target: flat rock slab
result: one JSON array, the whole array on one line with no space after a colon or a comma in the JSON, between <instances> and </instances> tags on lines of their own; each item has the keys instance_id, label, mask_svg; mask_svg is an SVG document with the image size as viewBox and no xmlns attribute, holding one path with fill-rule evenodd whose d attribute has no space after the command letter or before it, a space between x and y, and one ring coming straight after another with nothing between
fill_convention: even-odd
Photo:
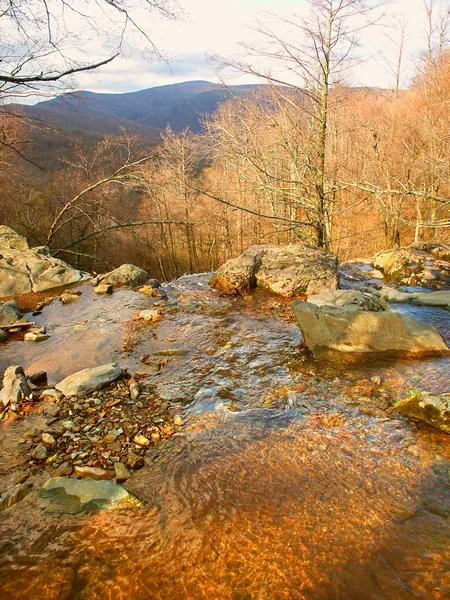
<instances>
[{"instance_id":1,"label":"flat rock slab","mask_svg":"<svg viewBox=\"0 0 450 600\"><path fill-rule=\"evenodd\" d=\"M315 294L322 292L337 289L338 283L337 258L333 255L304 244L290 244L285 246L267 245L258 245L252 246L240 256L225 263L213 276L210 281L210 285L218 290L233 294L247 292L258 286L286 297Z\"/></svg>"},{"instance_id":2,"label":"flat rock slab","mask_svg":"<svg viewBox=\"0 0 450 600\"><path fill-rule=\"evenodd\" d=\"M450 433L450 393L435 395L426 392L414 394L397 404L395 408L400 413L413 419L422 421L434 427Z\"/></svg>"},{"instance_id":3,"label":"flat rock slab","mask_svg":"<svg viewBox=\"0 0 450 600\"><path fill-rule=\"evenodd\" d=\"M92 284L96 287L100 284L109 285L113 287L136 287L146 284L150 277L148 272L141 268L131 264L124 264L116 269L107 273L101 274L92 280Z\"/></svg>"},{"instance_id":4,"label":"flat rock slab","mask_svg":"<svg viewBox=\"0 0 450 600\"><path fill-rule=\"evenodd\" d=\"M328 292L324 292L308 298L308 302L318 306L330 306L356 310L373 311L385 311L387 307L386 303L375 293L369 290L335 290Z\"/></svg>"},{"instance_id":5,"label":"flat rock slab","mask_svg":"<svg viewBox=\"0 0 450 600\"><path fill-rule=\"evenodd\" d=\"M67 377L57 384L55 388L61 392L67 397L87 394L97 390L117 379L122 375L123 371L115 362L97 367L82 370Z\"/></svg>"},{"instance_id":6,"label":"flat rock slab","mask_svg":"<svg viewBox=\"0 0 450 600\"><path fill-rule=\"evenodd\" d=\"M62 477L55 477L46 481L39 492L39 496L48 510L53 512L74 514L75 513L95 513L107 511L141 507L142 503L122 487L111 481L80 480Z\"/></svg>"},{"instance_id":7,"label":"flat rock slab","mask_svg":"<svg viewBox=\"0 0 450 600\"><path fill-rule=\"evenodd\" d=\"M445 341L434 326L419 322L408 316L389 311L381 312L362 311L328 307L317 307L311 302L293 301L292 307L306 344L316 358L321 358L337 352L367 356L374 355L400 357L417 357L448 354L450 350Z\"/></svg>"},{"instance_id":8,"label":"flat rock slab","mask_svg":"<svg viewBox=\"0 0 450 600\"><path fill-rule=\"evenodd\" d=\"M403 292L396 289L385 286L381 288L381 292L386 299L390 302L397 303L409 303L422 306L442 307L440 308L450 309L450 290L443 290L432 292Z\"/></svg>"}]
</instances>

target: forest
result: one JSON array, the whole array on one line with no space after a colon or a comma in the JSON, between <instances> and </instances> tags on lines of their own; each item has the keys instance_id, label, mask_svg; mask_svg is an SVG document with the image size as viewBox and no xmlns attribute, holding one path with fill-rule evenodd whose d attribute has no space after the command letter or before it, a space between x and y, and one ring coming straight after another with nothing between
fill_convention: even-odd
<instances>
[{"instance_id":1,"label":"forest","mask_svg":"<svg viewBox=\"0 0 450 600\"><path fill-rule=\"evenodd\" d=\"M175 132L168 127L156 142L138 133L107 136L90 144L75 134L53 149L55 160L43 170L39 157L47 131L4 105L1 115L0 180L3 222L39 245L47 245L53 254L81 269L99 271L127 262L140 265L165 281L185 273L210 271L253 244L283 244L301 241L333 251L343 261L372 254L383 249L423 242L448 242L450 222L449 213L450 118L448 108L450 85L450 52L447 48L449 18L439 2L430 0L424 4L424 50L417 60L414 77L406 88L400 87L405 29L401 23L389 33L397 53L390 66L395 84L391 89L353 87L349 84L356 28L365 10L361 2L314 1L317 18L294 23L302 43L281 37L274 28L261 26L261 47L250 47L246 58L230 61L229 66L248 74L257 75L265 85L244 96L235 96L220 105L216 113L203 116L201 133ZM295 77L294 83L275 71L268 73L257 67L251 57L264 55L281 62Z\"/></svg>"}]
</instances>

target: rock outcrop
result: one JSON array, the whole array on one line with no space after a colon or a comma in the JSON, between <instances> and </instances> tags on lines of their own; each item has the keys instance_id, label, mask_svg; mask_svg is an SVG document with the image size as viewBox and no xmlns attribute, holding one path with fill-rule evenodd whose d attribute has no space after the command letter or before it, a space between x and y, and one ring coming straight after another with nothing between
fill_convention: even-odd
<instances>
[{"instance_id":1,"label":"rock outcrop","mask_svg":"<svg viewBox=\"0 0 450 600\"><path fill-rule=\"evenodd\" d=\"M121 376L123 371L117 364L113 363L93 368L81 370L65 378L55 386L56 390L62 392L66 397L87 394L101 388L109 383L113 382Z\"/></svg>"},{"instance_id":2,"label":"rock outcrop","mask_svg":"<svg viewBox=\"0 0 450 600\"><path fill-rule=\"evenodd\" d=\"M410 397L398 403L395 408L398 412L413 419L423 421L434 427L450 433L450 393L435 395L425 392L412 393Z\"/></svg>"},{"instance_id":3,"label":"rock outcrop","mask_svg":"<svg viewBox=\"0 0 450 600\"><path fill-rule=\"evenodd\" d=\"M252 246L239 257L228 261L214 274L210 281L211 286L221 291L234 294L247 292L258 286L287 297L315 294L336 289L338 285L337 266L337 258L331 254L304 244L290 244L285 246L267 245Z\"/></svg>"},{"instance_id":4,"label":"rock outcrop","mask_svg":"<svg viewBox=\"0 0 450 600\"><path fill-rule=\"evenodd\" d=\"M22 366L10 366L5 371L3 379L3 386L0 392L0 403L6 408L10 403L15 404L26 398L31 394L31 390L24 372Z\"/></svg>"},{"instance_id":5,"label":"rock outcrop","mask_svg":"<svg viewBox=\"0 0 450 600\"><path fill-rule=\"evenodd\" d=\"M44 247L30 248L26 240L11 229L3 226L0 230L0 297L12 296L43 291L62 286L76 283L87 278L87 274L71 267L59 259L51 257L48 248Z\"/></svg>"},{"instance_id":6,"label":"rock outcrop","mask_svg":"<svg viewBox=\"0 0 450 600\"><path fill-rule=\"evenodd\" d=\"M374 267L381 270L387 279L399 285L418 286L440 289L442 286L450 284L450 245L432 244L423 243L401 248L394 249L376 254L370 261Z\"/></svg>"},{"instance_id":7,"label":"rock outcrop","mask_svg":"<svg viewBox=\"0 0 450 600\"><path fill-rule=\"evenodd\" d=\"M124 264L112 271L99 275L92 280L92 284L96 287L100 284L108 284L114 287L137 287L143 285L148 282L150 276L147 271L131 264Z\"/></svg>"},{"instance_id":8,"label":"rock outcrop","mask_svg":"<svg viewBox=\"0 0 450 600\"><path fill-rule=\"evenodd\" d=\"M378 294L370 290L336 290L319 294L308 299L309 302L317 306L329 306L356 310L371 311L377 312L387 310L387 304L382 300Z\"/></svg>"},{"instance_id":9,"label":"rock outcrop","mask_svg":"<svg viewBox=\"0 0 450 600\"><path fill-rule=\"evenodd\" d=\"M421 323L410 317L395 312L385 311L377 312L328 307L318 307L309 302L294 301L292 307L306 344L317 359L338 352L367 356L374 355L405 357L420 357L428 355L437 355L448 354L450 350L442 337L433 325Z\"/></svg>"}]
</instances>

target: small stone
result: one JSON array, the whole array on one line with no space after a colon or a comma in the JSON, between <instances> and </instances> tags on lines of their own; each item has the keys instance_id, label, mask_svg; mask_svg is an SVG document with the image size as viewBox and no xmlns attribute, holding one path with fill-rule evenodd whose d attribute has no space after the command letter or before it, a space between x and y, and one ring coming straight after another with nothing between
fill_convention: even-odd
<instances>
[{"instance_id":1,"label":"small stone","mask_svg":"<svg viewBox=\"0 0 450 600\"><path fill-rule=\"evenodd\" d=\"M180 416L178 415L176 415L173 420L174 425L178 426L182 426L183 424L183 422Z\"/></svg>"},{"instance_id":2,"label":"small stone","mask_svg":"<svg viewBox=\"0 0 450 600\"><path fill-rule=\"evenodd\" d=\"M43 386L47 385L47 372L43 370L41 370L29 376L28 375L28 380L34 385L39 386Z\"/></svg>"},{"instance_id":3,"label":"small stone","mask_svg":"<svg viewBox=\"0 0 450 600\"><path fill-rule=\"evenodd\" d=\"M131 474L127 467L122 463L120 462L115 462L114 464L115 474L115 478L117 483L121 483L125 481L131 477Z\"/></svg>"},{"instance_id":4,"label":"small stone","mask_svg":"<svg viewBox=\"0 0 450 600\"><path fill-rule=\"evenodd\" d=\"M158 432L154 432L151 434L151 438L154 443L158 442L160 439L160 433Z\"/></svg>"},{"instance_id":5,"label":"small stone","mask_svg":"<svg viewBox=\"0 0 450 600\"><path fill-rule=\"evenodd\" d=\"M74 422L70 420L63 420L61 424L64 430L68 431L72 431L76 427Z\"/></svg>"},{"instance_id":6,"label":"small stone","mask_svg":"<svg viewBox=\"0 0 450 600\"><path fill-rule=\"evenodd\" d=\"M47 458L47 451L46 447L42 444L38 444L31 454L31 457L35 460L39 460L37 461L43 460Z\"/></svg>"},{"instance_id":7,"label":"small stone","mask_svg":"<svg viewBox=\"0 0 450 600\"><path fill-rule=\"evenodd\" d=\"M55 417L59 414L60 410L60 406L56 404L52 404L43 408L43 415L46 417L54 418Z\"/></svg>"},{"instance_id":8,"label":"small stone","mask_svg":"<svg viewBox=\"0 0 450 600\"><path fill-rule=\"evenodd\" d=\"M84 479L89 478L96 480L107 480L111 479L111 472L97 467L87 466L75 466L74 471L75 476L80 477Z\"/></svg>"},{"instance_id":9,"label":"small stone","mask_svg":"<svg viewBox=\"0 0 450 600\"><path fill-rule=\"evenodd\" d=\"M42 441L47 447L47 445L53 448L56 444L56 441L52 434L47 433L43 433L42 436Z\"/></svg>"},{"instance_id":10,"label":"small stone","mask_svg":"<svg viewBox=\"0 0 450 600\"><path fill-rule=\"evenodd\" d=\"M47 340L50 336L47 334L29 332L27 333L26 333L24 337L24 341L31 342L39 342Z\"/></svg>"},{"instance_id":11,"label":"small stone","mask_svg":"<svg viewBox=\"0 0 450 600\"><path fill-rule=\"evenodd\" d=\"M381 376L377 375L379 376L372 376L370 379L371 382L377 385L379 385L382 383L382 379Z\"/></svg>"},{"instance_id":12,"label":"small stone","mask_svg":"<svg viewBox=\"0 0 450 600\"><path fill-rule=\"evenodd\" d=\"M140 394L140 390L138 382L137 382L133 379L131 379L129 383L129 389L131 398L133 401L137 400Z\"/></svg>"},{"instance_id":13,"label":"small stone","mask_svg":"<svg viewBox=\"0 0 450 600\"><path fill-rule=\"evenodd\" d=\"M122 448L121 442L115 441L112 443L108 444L108 450L112 451L113 452L121 452Z\"/></svg>"},{"instance_id":14,"label":"small stone","mask_svg":"<svg viewBox=\"0 0 450 600\"><path fill-rule=\"evenodd\" d=\"M133 440L137 445L142 446L148 446L150 444L150 440L144 436L139 434L140 435L136 435Z\"/></svg>"},{"instance_id":15,"label":"small stone","mask_svg":"<svg viewBox=\"0 0 450 600\"><path fill-rule=\"evenodd\" d=\"M117 439L120 435L119 431L113 429L103 438L103 442L107 444L111 444L117 440Z\"/></svg>"},{"instance_id":16,"label":"small stone","mask_svg":"<svg viewBox=\"0 0 450 600\"><path fill-rule=\"evenodd\" d=\"M80 295L75 293L65 292L60 296L60 300L64 306L65 305L81 300L80 299Z\"/></svg>"},{"instance_id":17,"label":"small stone","mask_svg":"<svg viewBox=\"0 0 450 600\"><path fill-rule=\"evenodd\" d=\"M100 284L96 286L95 286L93 290L95 294L102 295L108 295L113 293L113 286L109 284Z\"/></svg>"},{"instance_id":18,"label":"small stone","mask_svg":"<svg viewBox=\"0 0 450 600\"><path fill-rule=\"evenodd\" d=\"M157 310L143 310L141 311L140 311L138 316L140 320L141 319L148 321L156 322L161 320L164 318L162 314Z\"/></svg>"},{"instance_id":19,"label":"small stone","mask_svg":"<svg viewBox=\"0 0 450 600\"><path fill-rule=\"evenodd\" d=\"M41 397L46 398L54 398L58 400L62 398L62 393L53 388L50 389L44 390L41 393Z\"/></svg>"},{"instance_id":20,"label":"small stone","mask_svg":"<svg viewBox=\"0 0 450 600\"><path fill-rule=\"evenodd\" d=\"M127 458L127 464L130 469L135 470L141 469L144 466L145 462L143 457L138 455L133 452L129 452Z\"/></svg>"}]
</instances>

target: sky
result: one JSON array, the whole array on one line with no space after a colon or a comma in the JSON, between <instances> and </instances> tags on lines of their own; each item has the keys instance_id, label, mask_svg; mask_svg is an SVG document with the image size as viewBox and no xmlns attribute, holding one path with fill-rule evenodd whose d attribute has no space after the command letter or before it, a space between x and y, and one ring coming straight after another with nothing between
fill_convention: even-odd
<instances>
[{"instance_id":1,"label":"sky","mask_svg":"<svg viewBox=\"0 0 450 600\"><path fill-rule=\"evenodd\" d=\"M151 23L142 23L151 33L152 39L160 50L166 54L169 61L150 61L135 51L129 51L127 56L118 58L95 72L90 72L78 77L77 88L106 93L118 93L134 91L150 87L192 80L204 80L218 82L218 64L207 57L214 55L231 57L240 51L240 42L251 43L259 39L253 28L258 19L265 19L267 12L282 16L303 15L307 9L308 0L180 0L180 5L187 14L183 19L175 22L156 19ZM425 45L423 0L390 0L388 6L391 16L387 26L362 31L360 51L361 63L355 68L350 84L355 85L391 87L394 80L386 64L395 60L394 44L387 38L395 35L395 25L406 15L408 22L408 37L406 50L405 69L402 79L403 86L407 86L414 73L414 62ZM233 83L252 83L257 80L248 76L238 76L224 73L227 80ZM102 40L96 40L98 55L102 50Z\"/></svg>"}]
</instances>

